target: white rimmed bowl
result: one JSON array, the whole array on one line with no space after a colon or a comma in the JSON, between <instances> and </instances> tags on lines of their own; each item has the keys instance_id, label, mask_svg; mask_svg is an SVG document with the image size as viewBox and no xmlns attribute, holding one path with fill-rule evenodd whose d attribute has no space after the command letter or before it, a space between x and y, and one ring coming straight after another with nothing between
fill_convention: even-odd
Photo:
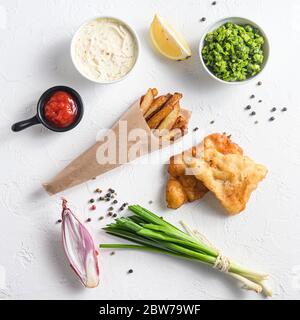
<instances>
[{"instance_id":1,"label":"white rimmed bowl","mask_svg":"<svg viewBox=\"0 0 300 320\"><path fill-rule=\"evenodd\" d=\"M98 16L84 22L77 30L73 36L71 43L70 52L72 62L77 71L85 78L95 83L102 84L112 84L120 81L126 78L135 68L139 59L140 53L140 42L138 36L136 32L132 27L122 20L116 17L110 16ZM134 63L131 69L123 76L115 80L109 81L103 81L92 78L83 73L78 65L77 65L75 57L74 59L75 51L74 53L75 42L76 38L81 28L92 21L96 20L99 19L110 19L115 21L125 26L129 31L131 33L136 44L136 58Z\"/></svg>"},{"instance_id":2,"label":"white rimmed bowl","mask_svg":"<svg viewBox=\"0 0 300 320\"><path fill-rule=\"evenodd\" d=\"M248 83L250 81L251 81L261 74L265 69L269 58L270 48L268 39L265 33L261 27L254 22L246 18L240 17L227 17L229 18L224 18L214 23L207 28L200 41L199 48L199 55L201 63L204 69L212 78L224 84L234 84L232 85ZM258 29L265 40L263 45L264 59L260 72L253 76L241 81L225 81L219 78L215 75L213 73L206 65L204 60L202 56L202 49L205 43L205 38L208 33L213 31L228 22L231 22L235 24L244 25L248 24Z\"/></svg>"}]
</instances>

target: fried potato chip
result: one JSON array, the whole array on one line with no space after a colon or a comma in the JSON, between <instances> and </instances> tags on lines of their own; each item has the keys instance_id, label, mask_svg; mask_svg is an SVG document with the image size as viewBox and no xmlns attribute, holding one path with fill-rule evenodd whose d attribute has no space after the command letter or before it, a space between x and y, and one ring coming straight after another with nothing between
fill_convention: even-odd
<instances>
[{"instance_id":1,"label":"fried potato chip","mask_svg":"<svg viewBox=\"0 0 300 320\"><path fill-rule=\"evenodd\" d=\"M164 106L147 121L149 127L152 129L158 128L158 127L164 118L168 116L174 109L175 105L178 103L182 96L183 95L179 93L175 93L165 104Z\"/></svg>"},{"instance_id":2,"label":"fried potato chip","mask_svg":"<svg viewBox=\"0 0 300 320\"><path fill-rule=\"evenodd\" d=\"M230 139L224 134L212 134L204 139L202 157L191 157L188 159L184 159L186 165L193 169L194 175L199 180L211 191L216 195L229 214L236 214L244 210L252 192L256 189L258 184L267 174L267 170L263 165L257 164L248 157L244 156L241 148L236 144L232 143Z\"/></svg>"},{"instance_id":3,"label":"fried potato chip","mask_svg":"<svg viewBox=\"0 0 300 320\"><path fill-rule=\"evenodd\" d=\"M158 95L158 91L157 88L152 88L151 91L152 89L152 93L153 97L156 97Z\"/></svg>"},{"instance_id":4,"label":"fried potato chip","mask_svg":"<svg viewBox=\"0 0 300 320\"><path fill-rule=\"evenodd\" d=\"M173 96L170 94L166 94L168 95L163 95L158 97L154 99L150 107L146 113L144 115L145 119L147 120L152 116L158 111L162 108L161 107Z\"/></svg>"},{"instance_id":5,"label":"fried potato chip","mask_svg":"<svg viewBox=\"0 0 300 320\"><path fill-rule=\"evenodd\" d=\"M187 120L183 115L179 115L175 122L173 126L173 129L179 128L182 132L184 135L187 131L188 126L188 122Z\"/></svg>"},{"instance_id":6,"label":"fried potato chip","mask_svg":"<svg viewBox=\"0 0 300 320\"><path fill-rule=\"evenodd\" d=\"M160 124L158 128L160 130L171 130L173 127L175 123L180 111L180 106L178 102L175 106L173 111L169 113L169 114Z\"/></svg>"},{"instance_id":7,"label":"fried potato chip","mask_svg":"<svg viewBox=\"0 0 300 320\"><path fill-rule=\"evenodd\" d=\"M148 110L150 107L152 103L154 98L153 94L152 89L148 89L147 93L141 98L140 107L141 110L144 115Z\"/></svg>"}]
</instances>

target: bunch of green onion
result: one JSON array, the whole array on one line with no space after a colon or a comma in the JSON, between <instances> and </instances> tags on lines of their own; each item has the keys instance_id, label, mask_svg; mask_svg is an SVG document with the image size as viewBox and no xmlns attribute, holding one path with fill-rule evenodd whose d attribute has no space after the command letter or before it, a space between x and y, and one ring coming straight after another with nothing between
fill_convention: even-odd
<instances>
[{"instance_id":1,"label":"bunch of green onion","mask_svg":"<svg viewBox=\"0 0 300 320\"><path fill-rule=\"evenodd\" d=\"M209 243L207 239L197 231L193 231L187 226L183 224L187 232L184 232L156 215L148 210L138 205L131 205L128 209L135 214L128 217L117 218L114 223L108 225L103 229L108 233L113 235L136 243L136 245L126 244L101 244L99 248L109 248L136 249L153 251L159 253L197 261L207 264L227 274L243 283L243 288L265 294L267 296L271 296L272 292L265 286L264 281L268 278L268 274L255 272L238 265L227 258L221 255L217 249Z\"/></svg>"}]
</instances>

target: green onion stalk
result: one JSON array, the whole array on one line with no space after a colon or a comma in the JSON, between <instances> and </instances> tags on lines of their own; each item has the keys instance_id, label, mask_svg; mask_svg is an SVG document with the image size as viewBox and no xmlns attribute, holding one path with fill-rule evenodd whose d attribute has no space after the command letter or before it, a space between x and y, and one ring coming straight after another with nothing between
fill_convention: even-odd
<instances>
[{"instance_id":1,"label":"green onion stalk","mask_svg":"<svg viewBox=\"0 0 300 320\"><path fill-rule=\"evenodd\" d=\"M243 288L249 290L264 294L266 296L272 296L271 290L266 286L265 281L269 278L269 274L252 271L237 264L225 256L215 247L198 231L194 231L181 221L181 223L185 230L185 232L164 220L148 210L138 205L133 205L128 207L133 215L116 219L114 223L107 225L104 229L107 233L130 241L135 243L134 245L130 244L100 244L100 248L119 249L130 249L150 251L196 261L204 263L238 280L243 284Z\"/></svg>"}]
</instances>

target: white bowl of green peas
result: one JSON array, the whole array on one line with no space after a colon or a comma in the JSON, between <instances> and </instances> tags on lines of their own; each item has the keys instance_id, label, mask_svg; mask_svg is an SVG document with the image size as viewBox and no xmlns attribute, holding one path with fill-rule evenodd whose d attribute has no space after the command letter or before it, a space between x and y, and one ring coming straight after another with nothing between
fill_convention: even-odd
<instances>
[{"instance_id":1,"label":"white bowl of green peas","mask_svg":"<svg viewBox=\"0 0 300 320\"><path fill-rule=\"evenodd\" d=\"M248 19L240 17L224 18L216 22L209 27L201 38L199 46L199 54L201 63L204 69L211 77L224 84L237 84L246 83L256 78L266 67L269 57L270 50L268 38L262 28L252 21Z\"/></svg>"}]
</instances>

